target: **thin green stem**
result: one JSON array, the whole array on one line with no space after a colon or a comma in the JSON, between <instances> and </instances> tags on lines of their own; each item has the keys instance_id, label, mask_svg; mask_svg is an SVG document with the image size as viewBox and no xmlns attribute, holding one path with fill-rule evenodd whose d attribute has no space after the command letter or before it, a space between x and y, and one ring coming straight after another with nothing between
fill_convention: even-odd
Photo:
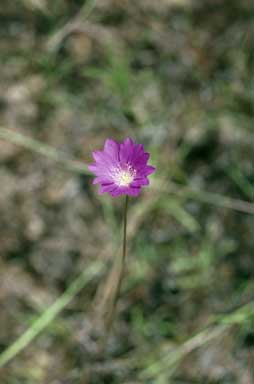
<instances>
[{"instance_id":1,"label":"thin green stem","mask_svg":"<svg viewBox=\"0 0 254 384\"><path fill-rule=\"evenodd\" d=\"M127 251L126 253L127 247L127 223L128 203L129 199L127 194L126 196L124 210L124 216L123 233L123 244L122 259L122 263L124 267Z\"/></svg>"},{"instance_id":2,"label":"thin green stem","mask_svg":"<svg viewBox=\"0 0 254 384\"><path fill-rule=\"evenodd\" d=\"M107 331L105 336L106 338L112 326L115 314L116 308L120 293L124 272L127 253L127 223L128 203L129 199L127 194L126 196L124 205L123 218L123 243L121 256L116 262L116 269L113 269L111 277L115 280L113 283L114 289L111 302L108 306L107 317L105 322L106 330Z\"/></svg>"}]
</instances>

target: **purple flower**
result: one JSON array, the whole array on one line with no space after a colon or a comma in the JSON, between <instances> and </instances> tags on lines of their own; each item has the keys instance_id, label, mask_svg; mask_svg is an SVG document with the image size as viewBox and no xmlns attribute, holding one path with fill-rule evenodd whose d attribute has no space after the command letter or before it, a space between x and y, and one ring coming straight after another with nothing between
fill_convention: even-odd
<instances>
[{"instance_id":1,"label":"purple flower","mask_svg":"<svg viewBox=\"0 0 254 384\"><path fill-rule=\"evenodd\" d=\"M119 143L112 139L107 139L105 142L103 151L94 151L93 156L95 163L88 166L89 170L93 172L96 176L92 184L100 184L99 194L108 193L112 196L126 195L135 196L139 195L142 186L148 185L149 183L147 176L154 172L155 168L147 164L150 154L145 152L142 144L135 144L131 138L126 138L123 143Z\"/></svg>"}]
</instances>

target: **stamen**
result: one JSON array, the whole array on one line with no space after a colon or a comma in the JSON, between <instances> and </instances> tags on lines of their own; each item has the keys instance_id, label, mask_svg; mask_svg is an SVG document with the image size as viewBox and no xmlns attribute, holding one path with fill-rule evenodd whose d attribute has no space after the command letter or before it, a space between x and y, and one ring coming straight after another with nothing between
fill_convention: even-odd
<instances>
[{"instance_id":1,"label":"stamen","mask_svg":"<svg viewBox=\"0 0 254 384\"><path fill-rule=\"evenodd\" d=\"M128 164L125 165L127 166L123 168L119 167L114 168L112 172L113 179L116 185L117 185L120 187L125 187L129 186L134 179L136 174L136 170L132 168L132 166Z\"/></svg>"}]
</instances>

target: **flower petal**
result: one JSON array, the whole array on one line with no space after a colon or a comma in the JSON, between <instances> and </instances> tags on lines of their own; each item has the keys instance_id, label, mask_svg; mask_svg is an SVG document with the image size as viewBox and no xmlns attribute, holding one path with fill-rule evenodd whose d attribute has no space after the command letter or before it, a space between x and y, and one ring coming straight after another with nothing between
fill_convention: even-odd
<instances>
[{"instance_id":1,"label":"flower petal","mask_svg":"<svg viewBox=\"0 0 254 384\"><path fill-rule=\"evenodd\" d=\"M108 181L112 182L113 181L111 172L110 168L104 165L100 164L96 163L98 164L92 164L88 166L88 169L95 174L95 175L103 180L103 182L105 181L109 182Z\"/></svg>"},{"instance_id":2,"label":"flower petal","mask_svg":"<svg viewBox=\"0 0 254 384\"><path fill-rule=\"evenodd\" d=\"M150 154L145 152L141 154L132 160L132 163L134 167L138 169L139 168L143 167L148 164L147 163L149 159L150 155Z\"/></svg>"},{"instance_id":3,"label":"flower petal","mask_svg":"<svg viewBox=\"0 0 254 384\"><path fill-rule=\"evenodd\" d=\"M98 194L108 193L106 192L110 193L115 190L118 189L116 185L112 183L113 184L105 185L101 185L98 192L100 193Z\"/></svg>"},{"instance_id":4,"label":"flower petal","mask_svg":"<svg viewBox=\"0 0 254 384\"><path fill-rule=\"evenodd\" d=\"M153 173L154 171L155 173L156 168L152 166L147 165L143 167L144 168L139 169L139 173L140 175L142 174L143 176L147 176Z\"/></svg>"},{"instance_id":5,"label":"flower petal","mask_svg":"<svg viewBox=\"0 0 254 384\"><path fill-rule=\"evenodd\" d=\"M132 187L139 187L143 185L149 185L149 181L147 177L136 177L132 183L131 184Z\"/></svg>"},{"instance_id":6,"label":"flower petal","mask_svg":"<svg viewBox=\"0 0 254 384\"><path fill-rule=\"evenodd\" d=\"M119 156L120 144L114 140L112 139L107 139L105 142L104 147L104 151L111 156L113 160L119 161Z\"/></svg>"},{"instance_id":7,"label":"flower petal","mask_svg":"<svg viewBox=\"0 0 254 384\"><path fill-rule=\"evenodd\" d=\"M114 184L112 180L108 179L104 178L106 177L96 176L92 183L93 184L109 185L110 185Z\"/></svg>"},{"instance_id":8,"label":"flower petal","mask_svg":"<svg viewBox=\"0 0 254 384\"><path fill-rule=\"evenodd\" d=\"M103 163L104 159L104 153L102 151L96 150L97 151L93 151L92 153L93 159L94 157L95 162L99 163Z\"/></svg>"},{"instance_id":9,"label":"flower petal","mask_svg":"<svg viewBox=\"0 0 254 384\"><path fill-rule=\"evenodd\" d=\"M89 166L87 167L90 171L94 173L95 171L96 173L97 168L97 164L89 164L91 165L87 165Z\"/></svg>"},{"instance_id":10,"label":"flower petal","mask_svg":"<svg viewBox=\"0 0 254 384\"><path fill-rule=\"evenodd\" d=\"M135 145L131 138L128 138L124 140L124 141L120 146L119 156L120 162L126 164L126 163L130 163L132 158Z\"/></svg>"},{"instance_id":11,"label":"flower petal","mask_svg":"<svg viewBox=\"0 0 254 384\"><path fill-rule=\"evenodd\" d=\"M117 188L111 191L110 194L112 197L116 197L120 195L125 194L118 186Z\"/></svg>"},{"instance_id":12,"label":"flower petal","mask_svg":"<svg viewBox=\"0 0 254 384\"><path fill-rule=\"evenodd\" d=\"M140 194L141 190L141 188L139 187L130 187L127 194L131 196L138 196Z\"/></svg>"}]
</instances>

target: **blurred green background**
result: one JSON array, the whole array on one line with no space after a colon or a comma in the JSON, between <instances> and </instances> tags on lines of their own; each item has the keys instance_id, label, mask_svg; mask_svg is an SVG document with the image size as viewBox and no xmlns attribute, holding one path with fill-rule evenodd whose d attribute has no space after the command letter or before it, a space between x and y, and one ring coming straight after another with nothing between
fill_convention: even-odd
<instances>
[{"instance_id":1,"label":"blurred green background","mask_svg":"<svg viewBox=\"0 0 254 384\"><path fill-rule=\"evenodd\" d=\"M253 118L254 114L254 0L97 0L1 0L0 7L0 277L0 384L99 384L103 383L252 384L254 379L254 170L253 166L254 138ZM121 236L122 200L98 195L85 166L91 159L92 150L100 148L107 136L121 141L127 135L144 144L157 168L150 185L138 199L131 199L129 215L129 247L127 267L114 325L105 350L100 351L100 318L96 310L110 266L117 254ZM7 352L3 352L28 329L27 336ZM98 262L107 263L105 270Z\"/></svg>"}]
</instances>

